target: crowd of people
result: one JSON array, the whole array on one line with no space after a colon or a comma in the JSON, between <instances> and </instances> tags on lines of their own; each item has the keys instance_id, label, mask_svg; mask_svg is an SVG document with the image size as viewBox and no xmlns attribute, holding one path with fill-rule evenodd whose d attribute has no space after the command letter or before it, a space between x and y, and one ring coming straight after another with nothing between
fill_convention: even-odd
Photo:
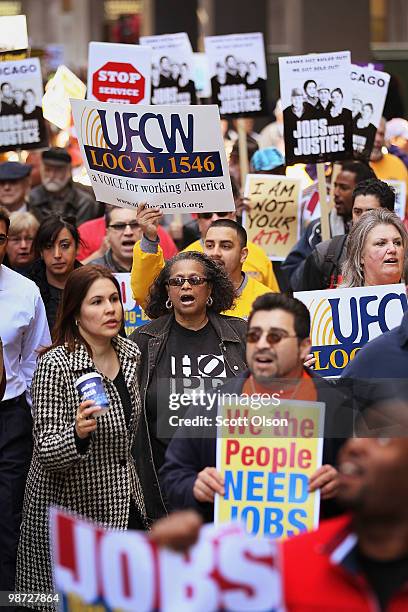
<instances>
[{"instance_id":1,"label":"crowd of people","mask_svg":"<svg viewBox=\"0 0 408 612\"><path fill-rule=\"evenodd\" d=\"M407 610L408 559L405 469L408 464L408 441L403 437L382 435L389 414L394 423L402 419L407 395L406 376L408 314L398 327L365 345L338 380L323 379L313 368L310 312L291 292L407 283L408 223L395 214L395 192L384 180L408 180L408 122L396 119L378 126L370 161L351 159L332 164L334 206L329 214L330 239L323 242L320 217L304 225L301 237L281 265L271 262L261 247L248 240L241 216L252 204L242 193L242 178L236 164L236 134L232 128L223 132L232 143L230 165L236 211L202 212L168 223L161 210L140 202L136 211L97 202L91 189L73 180L72 154L57 145L41 152L38 183L32 186L33 167L21 161L0 162L0 337L3 345L5 376L0 404L0 591L53 592L48 515L50 505L64 507L107 528L149 530L157 541L179 548L195 539L201 522L213 522L215 495L225 495L223 474L216 469L216 442L214 436L185 435L168 427L170 395L187 395L194 389L207 393L264 394L292 400L325 402L323 465L310 477L309 492L320 490L322 524L316 532L291 538L283 544L285 602L288 610L377 610ZM257 135L252 121L247 119L248 149L252 151L251 172L285 174L282 122L307 117L336 117L342 113L342 90L309 80L292 92L292 106L284 111L277 102L275 122ZM133 297L150 320L126 337L122 296L116 273L129 274ZM257 83L256 64L239 65L232 55L216 68L220 83ZM163 57L157 70L157 83L186 87L189 81L187 69ZM98 376L108 408L80 393L78 379ZM370 105L357 106L352 119L361 131L370 125ZM0 86L3 107L17 103L17 90L12 101L5 83ZM383 418L379 434L368 440L371 415L378 431L377 407ZM204 407L186 406L188 417L198 416ZM357 437L356 413L367 436ZM306 167L301 172L306 187L312 182ZM207 413L218 412L215 402Z\"/></svg>"}]
</instances>

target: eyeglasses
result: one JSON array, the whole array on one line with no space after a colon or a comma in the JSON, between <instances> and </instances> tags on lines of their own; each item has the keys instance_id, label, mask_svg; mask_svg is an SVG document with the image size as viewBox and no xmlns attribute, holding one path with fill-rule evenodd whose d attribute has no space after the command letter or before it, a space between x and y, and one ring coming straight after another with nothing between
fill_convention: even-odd
<instances>
[{"instance_id":1,"label":"eyeglasses","mask_svg":"<svg viewBox=\"0 0 408 612\"><path fill-rule=\"evenodd\" d=\"M282 340L288 338L297 338L297 335L290 335L285 332L276 330L269 330L266 334L266 340L270 346L277 344ZM265 332L260 328L255 327L248 330L246 335L246 339L248 343L254 343L258 342Z\"/></svg>"},{"instance_id":2,"label":"eyeglasses","mask_svg":"<svg viewBox=\"0 0 408 612\"><path fill-rule=\"evenodd\" d=\"M131 227L129 228L133 231L139 228L139 224L136 220L128 223L122 223L110 224L108 227L118 232L122 232L125 231L126 227Z\"/></svg>"},{"instance_id":3,"label":"eyeglasses","mask_svg":"<svg viewBox=\"0 0 408 612\"><path fill-rule=\"evenodd\" d=\"M4 243L6 242L8 237L4 234L0 234L0 245L6 244Z\"/></svg>"},{"instance_id":4,"label":"eyeglasses","mask_svg":"<svg viewBox=\"0 0 408 612\"><path fill-rule=\"evenodd\" d=\"M215 214L218 217L223 218L227 217L230 213L232 211L224 211L220 212L214 212L202 213L198 213L198 218L200 218L208 220L212 218Z\"/></svg>"},{"instance_id":5,"label":"eyeglasses","mask_svg":"<svg viewBox=\"0 0 408 612\"><path fill-rule=\"evenodd\" d=\"M188 278L178 277L169 278L167 282L168 285L171 286L182 287L186 281L190 286L196 286L201 285L208 281L208 279L204 277L196 276L192 276Z\"/></svg>"}]
</instances>

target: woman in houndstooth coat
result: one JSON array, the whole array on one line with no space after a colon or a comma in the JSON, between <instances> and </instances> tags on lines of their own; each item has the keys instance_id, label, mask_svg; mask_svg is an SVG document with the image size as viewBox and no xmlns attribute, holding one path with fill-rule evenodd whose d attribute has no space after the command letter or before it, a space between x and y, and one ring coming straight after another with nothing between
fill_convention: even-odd
<instances>
[{"instance_id":1,"label":"woman in houndstooth coat","mask_svg":"<svg viewBox=\"0 0 408 612\"><path fill-rule=\"evenodd\" d=\"M34 412L34 451L26 486L21 533L18 551L16 591L53 592L49 546L48 511L51 505L59 505L99 523L108 529L147 528L144 499L131 451L138 425L141 408L137 378L140 356L139 350L134 343L117 335L123 321L123 311L118 283L108 270L99 266L85 266L74 271L67 280L62 301L63 306L54 332L54 342L51 348L45 350L39 360L32 385L32 393ZM91 400L82 401L74 384L81 375L97 371L102 376L104 389L109 401L109 411L94 419L95 405Z\"/></svg>"}]
</instances>

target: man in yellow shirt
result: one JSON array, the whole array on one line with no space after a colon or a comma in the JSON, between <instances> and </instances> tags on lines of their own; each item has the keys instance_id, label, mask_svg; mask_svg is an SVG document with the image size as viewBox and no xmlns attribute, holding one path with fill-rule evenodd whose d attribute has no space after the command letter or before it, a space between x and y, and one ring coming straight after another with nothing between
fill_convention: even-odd
<instances>
[{"instance_id":1,"label":"man in yellow shirt","mask_svg":"<svg viewBox=\"0 0 408 612\"><path fill-rule=\"evenodd\" d=\"M230 219L219 219L213 223L207 232L204 244L204 252L211 257L224 265L237 291L237 297L234 308L222 314L247 318L253 302L258 296L271 291L269 287L265 286L243 271L243 265L248 255L247 238L245 229L236 222ZM160 210L147 208L141 203L138 213L138 220L143 233L143 239L135 244L133 256L133 263L131 275L131 286L134 299L143 308L145 307L150 286L164 266L164 259L157 232L157 226L161 216Z\"/></svg>"},{"instance_id":2,"label":"man in yellow shirt","mask_svg":"<svg viewBox=\"0 0 408 612\"><path fill-rule=\"evenodd\" d=\"M388 153L384 154L383 149L385 145L385 136L386 120L382 118L379 124L370 158L370 165L374 171L378 179L385 180L396 180L405 182L407 189L407 198L408 196L408 172L406 167L402 160L395 155Z\"/></svg>"},{"instance_id":3,"label":"man in yellow shirt","mask_svg":"<svg viewBox=\"0 0 408 612\"><path fill-rule=\"evenodd\" d=\"M272 292L279 292L279 286L273 271L272 263L268 258L262 248L249 241L247 244L248 250L248 256L243 265L243 271L261 283L269 287ZM231 219L236 221L236 212L230 212L198 213L197 218L198 227L201 235L201 239L194 242L184 249L186 251L195 251L204 252L203 244L208 229L213 222L218 219Z\"/></svg>"}]
</instances>

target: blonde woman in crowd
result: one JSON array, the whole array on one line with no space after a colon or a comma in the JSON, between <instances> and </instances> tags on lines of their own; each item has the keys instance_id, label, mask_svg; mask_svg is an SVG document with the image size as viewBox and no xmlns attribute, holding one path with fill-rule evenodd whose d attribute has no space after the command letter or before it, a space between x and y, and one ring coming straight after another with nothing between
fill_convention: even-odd
<instances>
[{"instance_id":1,"label":"blonde woman in crowd","mask_svg":"<svg viewBox=\"0 0 408 612\"><path fill-rule=\"evenodd\" d=\"M408 234L402 222L397 215L383 208L366 212L357 223L351 229L347 243L347 250L346 259L343 265L342 274L343 281L340 287L356 287L380 285L399 283L406 280L406 258L408 242Z\"/></svg>"}]
</instances>

